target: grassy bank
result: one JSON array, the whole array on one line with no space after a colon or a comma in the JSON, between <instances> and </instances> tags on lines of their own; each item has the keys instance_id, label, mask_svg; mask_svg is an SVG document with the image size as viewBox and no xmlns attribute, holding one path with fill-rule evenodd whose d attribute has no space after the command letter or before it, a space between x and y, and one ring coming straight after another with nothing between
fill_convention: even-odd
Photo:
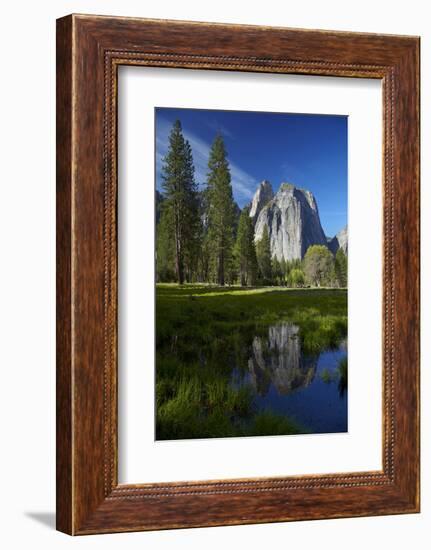
<instances>
[{"instance_id":1,"label":"grassy bank","mask_svg":"<svg viewBox=\"0 0 431 550\"><path fill-rule=\"evenodd\" d=\"M280 417L268 411L258 412L253 409L253 394L248 386L234 387L230 382L233 368L246 368L250 343L255 335L266 335L269 326L282 321L287 321L298 326L303 353L312 354L335 346L347 335L347 291L318 289L297 290L271 287L250 289L232 287L226 288L192 285L183 286L162 284L157 286L156 313L156 346L157 439L168 439L249 435L270 435L299 433L307 430L284 417Z\"/></svg>"}]
</instances>

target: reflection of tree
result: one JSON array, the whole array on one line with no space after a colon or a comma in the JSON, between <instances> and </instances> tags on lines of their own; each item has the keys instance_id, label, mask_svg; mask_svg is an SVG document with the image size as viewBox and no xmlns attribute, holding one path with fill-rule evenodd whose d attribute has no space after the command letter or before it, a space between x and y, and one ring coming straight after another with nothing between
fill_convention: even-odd
<instances>
[{"instance_id":1,"label":"reflection of tree","mask_svg":"<svg viewBox=\"0 0 431 550\"><path fill-rule=\"evenodd\" d=\"M347 389L348 381L348 376L347 357L345 357L339 362L338 369L339 377L338 388L340 397L343 397Z\"/></svg>"},{"instance_id":2,"label":"reflection of tree","mask_svg":"<svg viewBox=\"0 0 431 550\"><path fill-rule=\"evenodd\" d=\"M303 357L301 350L301 344L298 334L299 330L296 326L285 323L269 327L268 337L254 337L252 345L252 354L248 362L251 382L258 394L265 395L268 391L271 382L280 395L285 395L299 388L307 387L313 381L316 371L317 357Z\"/></svg>"}]
</instances>

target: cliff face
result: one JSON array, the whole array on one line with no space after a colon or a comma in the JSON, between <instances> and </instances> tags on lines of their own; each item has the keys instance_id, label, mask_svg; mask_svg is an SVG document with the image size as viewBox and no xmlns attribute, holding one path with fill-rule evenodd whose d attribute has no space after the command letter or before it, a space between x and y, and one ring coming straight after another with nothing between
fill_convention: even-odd
<instances>
[{"instance_id":1,"label":"cliff face","mask_svg":"<svg viewBox=\"0 0 431 550\"><path fill-rule=\"evenodd\" d=\"M266 225L270 239L271 255L280 261L284 258L289 261L303 258L309 246L317 244L326 246L335 255L340 247L347 256L348 250L348 231L347 226L332 238L327 238L324 233L321 224L316 200L310 191L298 188L288 183L282 183L275 196L270 181L264 180L259 185L250 204L246 206L253 221L255 243L261 239ZM199 195L200 213L203 226L206 229L207 219L208 198L205 191L201 191ZM155 202L156 206L156 223L158 223L164 198L163 194L156 190ZM236 235L241 210L238 205L234 202L234 213L233 234Z\"/></svg>"},{"instance_id":2,"label":"cliff face","mask_svg":"<svg viewBox=\"0 0 431 550\"><path fill-rule=\"evenodd\" d=\"M273 199L274 195L272 187L270 181L264 180L259 186L253 197L252 202L250 207L250 211L249 215L256 221L258 216L263 208L269 201Z\"/></svg>"},{"instance_id":3,"label":"cliff face","mask_svg":"<svg viewBox=\"0 0 431 550\"><path fill-rule=\"evenodd\" d=\"M267 226L270 238L272 256L280 260L284 259L291 260L303 258L309 246L316 244L327 246L327 241L321 225L316 201L311 192L297 188L291 184L284 183L273 198L268 201L260 210L255 220L255 242L259 241L263 235L264 227ZM252 205L261 202L261 185L257 192L260 196L254 197Z\"/></svg>"},{"instance_id":4,"label":"cliff face","mask_svg":"<svg viewBox=\"0 0 431 550\"><path fill-rule=\"evenodd\" d=\"M328 246L332 253L335 255L337 251L341 248L346 255L348 254L348 230L347 226L343 229L334 237L329 241Z\"/></svg>"}]
</instances>

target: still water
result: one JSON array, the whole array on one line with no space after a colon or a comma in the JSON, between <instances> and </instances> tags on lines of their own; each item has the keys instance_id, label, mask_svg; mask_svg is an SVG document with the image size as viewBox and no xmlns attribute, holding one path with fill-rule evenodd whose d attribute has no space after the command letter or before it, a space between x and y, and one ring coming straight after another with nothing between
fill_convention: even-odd
<instances>
[{"instance_id":1,"label":"still water","mask_svg":"<svg viewBox=\"0 0 431 550\"><path fill-rule=\"evenodd\" d=\"M347 357L347 344L343 341L337 348L323 351L314 355L306 355L302 353L298 327L288 323L279 323L269 327L267 335L254 336L249 351L249 357L247 363L233 369L231 384L236 387L246 384L252 387L254 394L254 405L257 410L269 410L293 419L309 433L347 432L347 380L340 375L339 366L341 360Z\"/></svg>"}]
</instances>

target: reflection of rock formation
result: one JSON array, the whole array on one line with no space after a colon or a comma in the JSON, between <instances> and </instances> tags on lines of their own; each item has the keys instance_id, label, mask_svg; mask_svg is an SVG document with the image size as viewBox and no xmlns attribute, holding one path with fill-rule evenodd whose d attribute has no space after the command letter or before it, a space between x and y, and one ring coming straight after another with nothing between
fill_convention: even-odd
<instances>
[{"instance_id":1,"label":"reflection of rock formation","mask_svg":"<svg viewBox=\"0 0 431 550\"><path fill-rule=\"evenodd\" d=\"M312 381L315 375L317 362L317 358L303 358L301 351L301 344L298 335L298 327L285 323L269 327L268 337L254 337L252 345L252 355L248 361L248 365L252 385L260 395L265 395L272 383L280 395L285 395L296 389L307 387Z\"/></svg>"}]
</instances>

